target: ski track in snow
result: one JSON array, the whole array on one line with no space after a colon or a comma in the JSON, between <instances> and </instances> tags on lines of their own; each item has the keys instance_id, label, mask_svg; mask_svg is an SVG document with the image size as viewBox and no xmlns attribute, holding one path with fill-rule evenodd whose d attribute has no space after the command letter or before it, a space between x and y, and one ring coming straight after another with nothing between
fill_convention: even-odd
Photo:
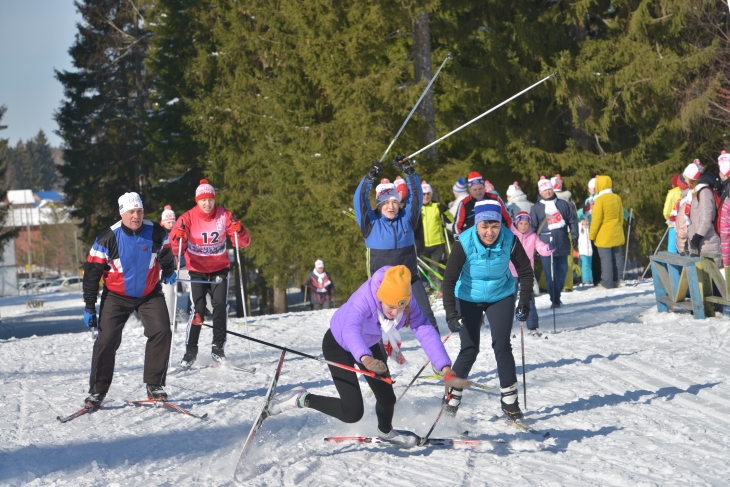
<instances>
[{"instance_id":1,"label":"ski track in snow","mask_svg":"<svg viewBox=\"0 0 730 487\"><path fill-rule=\"evenodd\" d=\"M499 392L468 389L456 418L443 418L431 437L451 437L464 430L485 442L479 447L395 449L376 445L323 442L325 436L375 434L374 397L361 379L366 405L365 417L357 424L344 424L311 410L293 411L265 420L247 462L251 472L244 485L430 486L434 485L647 486L684 485L722 486L730 484L730 350L730 318L695 320L689 314L657 313L650 283L607 292L583 289L563 294L564 307L556 310L557 334L552 333L552 315L547 294L537 298L541 329L549 339L525 336L528 419L538 431L549 431L553 437L544 440L492 419L499 411ZM273 373L280 352L257 344L250 345L255 376L225 368L211 369L207 349L212 332L203 329L199 359L194 369L167 377L167 388L171 401L209 418L203 421L161 408L128 405L124 401L146 398L142 378L145 338L138 320L128 322L117 356L115 377L104 407L63 425L54 419L81 408L87 389L92 342L89 332L68 333L66 327L82 316L80 293L43 296L45 308L24 309L27 296L0 299L5 332L28 338L0 339L0 404L5 412L0 421L0 485L233 486L233 469ZM250 318L252 336L320 356L321 341L334 310ZM443 386L435 380L418 380L396 408L394 426L425 435L439 411ZM284 391L298 384L318 394L337 395L326 365L287 353L277 391ZM426 359L410 330L403 332L406 366L394 374L397 397ZM482 350L470 378L483 384L498 385L488 326L482 329ZM248 342L230 335L226 350L232 364L248 365ZM524 406L519 326L515 323L513 344L521 401ZM176 334L172 363L177 365L183 352L184 326ZM454 336L445 345L453 360L459 351L459 338ZM440 301L433 305L443 333L447 331ZM246 334L246 327L231 322L231 329Z\"/></svg>"}]
</instances>

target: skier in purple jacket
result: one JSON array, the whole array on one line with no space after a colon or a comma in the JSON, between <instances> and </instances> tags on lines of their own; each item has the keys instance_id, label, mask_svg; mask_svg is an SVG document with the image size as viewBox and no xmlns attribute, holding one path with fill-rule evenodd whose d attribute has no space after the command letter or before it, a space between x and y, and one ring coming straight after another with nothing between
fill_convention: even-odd
<instances>
[{"instance_id":1,"label":"skier in purple jacket","mask_svg":"<svg viewBox=\"0 0 730 487\"><path fill-rule=\"evenodd\" d=\"M332 317L330 328L325 335L322 344L324 359L368 370L383 376L390 376L379 342L382 338L385 351L391 359L403 364L404 359L400 349L401 340L398 330L409 325L434 367L442 372L447 387L454 387L455 382L467 387L467 380L457 378L451 370L451 362L436 329L432 326L421 311L412 293L410 272L406 266L383 266L372 275ZM364 413L363 399L356 373L335 367L329 367L340 398L315 395L298 386L274 397L269 406L269 414L274 415L294 408L311 408L347 423L359 422ZM367 381L375 396L379 437L402 447L414 446L418 438L413 432L392 429L392 420L396 398L391 384L366 376ZM419 280L414 285L421 285Z\"/></svg>"}]
</instances>

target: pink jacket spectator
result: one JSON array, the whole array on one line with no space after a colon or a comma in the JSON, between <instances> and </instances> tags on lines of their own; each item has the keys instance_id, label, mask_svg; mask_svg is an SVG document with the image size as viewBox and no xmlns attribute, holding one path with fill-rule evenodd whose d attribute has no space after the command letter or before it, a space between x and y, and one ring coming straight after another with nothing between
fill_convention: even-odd
<instances>
[{"instance_id":1,"label":"pink jacket spectator","mask_svg":"<svg viewBox=\"0 0 730 487\"><path fill-rule=\"evenodd\" d=\"M730 197L725 199L720 210L721 226L721 247L723 266L730 266Z\"/></svg>"},{"instance_id":2,"label":"pink jacket spectator","mask_svg":"<svg viewBox=\"0 0 730 487\"><path fill-rule=\"evenodd\" d=\"M512 224L510 228L513 233L520 241L530 261L531 265L534 271L534 255L536 251L543 257L549 257L550 255L549 244L540 240L537 234L530 229L524 234L520 233ZM514 278L517 277L516 269L510 261L510 270Z\"/></svg>"}]
</instances>

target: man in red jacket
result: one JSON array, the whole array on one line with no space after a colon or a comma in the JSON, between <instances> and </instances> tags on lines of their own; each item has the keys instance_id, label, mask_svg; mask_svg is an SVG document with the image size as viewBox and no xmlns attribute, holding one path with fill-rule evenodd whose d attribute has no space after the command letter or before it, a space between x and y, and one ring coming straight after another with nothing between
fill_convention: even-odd
<instances>
[{"instance_id":1,"label":"man in red jacket","mask_svg":"<svg viewBox=\"0 0 730 487\"><path fill-rule=\"evenodd\" d=\"M229 237L233 243L237 232L239 248L246 248L251 240L249 233L233 215L230 211L216 205L215 189L204 178L196 190L196 206L181 216L171 231L173 249L177 249L181 239L188 271L192 280L213 281L209 284L203 283L191 283L191 311L187 329L186 350L180 366L187 368L191 367L197 358L198 341L205 314L206 304L206 295L210 295L213 308L213 327L227 329L228 295L228 278L230 262L226 249L226 238ZM217 362L225 361L224 347L227 335L223 330L215 329L213 333L212 359Z\"/></svg>"},{"instance_id":2,"label":"man in red jacket","mask_svg":"<svg viewBox=\"0 0 730 487\"><path fill-rule=\"evenodd\" d=\"M492 199L500 203L502 219L503 224L510 229L512 223L512 219L502 199L497 195L488 191L485 187L485 181L480 173L474 171L469 174L468 178L469 196L461 200L457 208L455 221L453 227L454 236L458 239L458 236L466 230L474 225L474 207L477 202L486 199ZM491 191L495 188L490 183Z\"/></svg>"}]
</instances>

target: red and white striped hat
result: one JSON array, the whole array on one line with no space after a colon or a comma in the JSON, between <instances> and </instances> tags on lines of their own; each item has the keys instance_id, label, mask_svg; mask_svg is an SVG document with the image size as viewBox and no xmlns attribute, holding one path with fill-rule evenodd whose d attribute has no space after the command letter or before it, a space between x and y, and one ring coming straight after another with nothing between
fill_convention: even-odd
<instances>
[{"instance_id":1,"label":"red and white striped hat","mask_svg":"<svg viewBox=\"0 0 730 487\"><path fill-rule=\"evenodd\" d=\"M468 178L468 186L471 187L475 185L484 185L484 180L481 174L475 171L473 171L469 173Z\"/></svg>"},{"instance_id":2,"label":"red and white striped hat","mask_svg":"<svg viewBox=\"0 0 730 487\"><path fill-rule=\"evenodd\" d=\"M408 195L409 191L408 187L405 181L398 175L394 181L395 187L401 201L405 200Z\"/></svg>"},{"instance_id":3,"label":"red and white striped hat","mask_svg":"<svg viewBox=\"0 0 730 487\"><path fill-rule=\"evenodd\" d=\"M197 187L195 197L197 203L200 199L209 198L216 199L215 190L213 186L209 184L208 180L202 179L199 186Z\"/></svg>"},{"instance_id":4,"label":"red and white striped hat","mask_svg":"<svg viewBox=\"0 0 730 487\"><path fill-rule=\"evenodd\" d=\"M695 159L692 163L687 166L683 172L685 179L698 180L700 176L704 171L703 167L699 160L700 159Z\"/></svg>"},{"instance_id":5,"label":"red and white striped hat","mask_svg":"<svg viewBox=\"0 0 730 487\"><path fill-rule=\"evenodd\" d=\"M554 190L561 191L563 187L564 182L562 178L559 174L557 174L550 180L551 182Z\"/></svg>"}]
</instances>

